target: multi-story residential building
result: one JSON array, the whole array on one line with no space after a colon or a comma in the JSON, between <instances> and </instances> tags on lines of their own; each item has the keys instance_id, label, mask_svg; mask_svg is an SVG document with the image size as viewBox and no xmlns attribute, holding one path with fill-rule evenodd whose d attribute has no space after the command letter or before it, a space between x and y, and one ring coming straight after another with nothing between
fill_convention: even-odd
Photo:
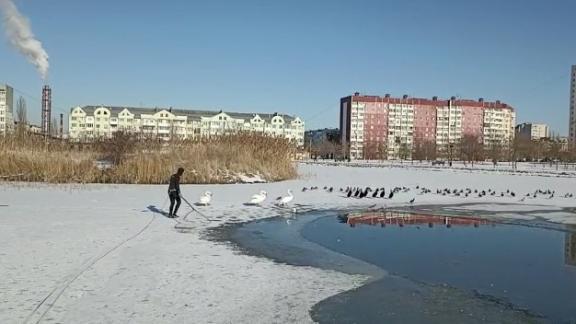
<instances>
[{"instance_id":1,"label":"multi-story residential building","mask_svg":"<svg viewBox=\"0 0 576 324\"><path fill-rule=\"evenodd\" d=\"M523 123L516 126L516 136L523 139L532 140L538 140L544 138L549 138L550 136L549 126L546 124L527 123Z\"/></svg>"},{"instance_id":2,"label":"multi-story residential building","mask_svg":"<svg viewBox=\"0 0 576 324\"><path fill-rule=\"evenodd\" d=\"M569 124L569 138L572 144L576 146L576 65L573 65L572 68L571 75L570 98Z\"/></svg>"},{"instance_id":3,"label":"multi-story residential building","mask_svg":"<svg viewBox=\"0 0 576 324\"><path fill-rule=\"evenodd\" d=\"M143 108L108 106L85 106L72 108L69 117L69 139L79 141L89 141L96 138L109 137L116 131L123 131L138 134L144 137L150 137L166 139L176 138L189 139L215 136L234 133L242 131L257 132L273 136L280 136L297 142L300 147L304 144L304 121L297 117L276 113L272 114L242 113L175 109L169 108Z\"/></svg>"},{"instance_id":4,"label":"multi-story residential building","mask_svg":"<svg viewBox=\"0 0 576 324\"><path fill-rule=\"evenodd\" d=\"M436 96L431 99L411 98L406 95L400 98L394 98L389 95L382 97L356 94L342 98L340 102L340 118L341 140L346 153L352 159L372 159L376 156L392 158L409 158L416 146L428 146L439 152L449 153L453 147L467 137L475 140L487 147L497 145L507 145L514 137L515 113L512 107L499 101L486 103L482 98L477 101L452 98L448 100L439 100Z\"/></svg>"},{"instance_id":5,"label":"multi-story residential building","mask_svg":"<svg viewBox=\"0 0 576 324\"><path fill-rule=\"evenodd\" d=\"M318 145L326 141L335 143L339 142L340 138L340 134L339 129L335 128L326 128L320 129L310 130L306 131L304 137L306 146L311 145Z\"/></svg>"},{"instance_id":6,"label":"multi-story residential building","mask_svg":"<svg viewBox=\"0 0 576 324\"><path fill-rule=\"evenodd\" d=\"M13 90L10 86L6 85L0 85L0 135L5 135L12 131L14 123L13 120Z\"/></svg>"}]
</instances>

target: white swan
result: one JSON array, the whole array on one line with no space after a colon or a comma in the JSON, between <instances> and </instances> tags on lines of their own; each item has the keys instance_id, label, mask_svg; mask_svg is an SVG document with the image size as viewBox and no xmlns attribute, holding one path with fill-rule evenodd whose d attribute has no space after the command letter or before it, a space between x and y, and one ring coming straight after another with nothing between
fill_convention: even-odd
<instances>
[{"instance_id":1,"label":"white swan","mask_svg":"<svg viewBox=\"0 0 576 324\"><path fill-rule=\"evenodd\" d=\"M294 197L291 190L289 188L288 191L288 196L282 197L278 203L279 206L285 206L290 202L292 201Z\"/></svg>"},{"instance_id":2,"label":"white swan","mask_svg":"<svg viewBox=\"0 0 576 324\"><path fill-rule=\"evenodd\" d=\"M197 204L197 205L201 205L205 206L210 205L211 200L212 196L212 194L210 191L206 191L200 198L198 203Z\"/></svg>"},{"instance_id":3,"label":"white swan","mask_svg":"<svg viewBox=\"0 0 576 324\"><path fill-rule=\"evenodd\" d=\"M267 196L267 192L263 190L256 194L251 197L250 204L257 205L259 205L266 200Z\"/></svg>"}]
</instances>

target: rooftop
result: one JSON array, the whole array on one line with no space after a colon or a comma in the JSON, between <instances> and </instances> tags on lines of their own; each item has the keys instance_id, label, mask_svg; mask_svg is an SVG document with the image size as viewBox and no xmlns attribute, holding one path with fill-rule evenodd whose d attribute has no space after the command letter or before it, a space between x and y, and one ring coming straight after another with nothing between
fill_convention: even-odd
<instances>
[{"instance_id":1,"label":"rooftop","mask_svg":"<svg viewBox=\"0 0 576 324\"><path fill-rule=\"evenodd\" d=\"M361 95L360 93L356 93L350 96L341 99L350 98L356 102L377 102L395 104L408 104L430 106L446 106L451 101L454 106L473 107L479 107L501 109L507 109L514 110L513 107L505 103L498 101L492 102L484 101L483 97L478 100L464 99L453 97L449 99L439 99L438 97L428 98L420 98L410 97L406 95L396 98L389 95L382 96L366 95Z\"/></svg>"},{"instance_id":2,"label":"rooftop","mask_svg":"<svg viewBox=\"0 0 576 324\"><path fill-rule=\"evenodd\" d=\"M80 107L86 114L93 114L96 109L101 108L105 108L111 111L112 116L116 116L125 109L134 115L151 114L164 110L172 113L178 116L185 116L193 120L199 120L203 117L212 117L223 112L235 119L252 119L256 114L266 121L270 121L274 116L280 116L287 122L293 121L296 117L285 114L277 113L242 113L225 111L219 110L220 111L198 110L178 109L161 107L149 108L140 107L118 106L110 106L106 105L94 106L90 105ZM71 108L72 112L75 108Z\"/></svg>"}]
</instances>

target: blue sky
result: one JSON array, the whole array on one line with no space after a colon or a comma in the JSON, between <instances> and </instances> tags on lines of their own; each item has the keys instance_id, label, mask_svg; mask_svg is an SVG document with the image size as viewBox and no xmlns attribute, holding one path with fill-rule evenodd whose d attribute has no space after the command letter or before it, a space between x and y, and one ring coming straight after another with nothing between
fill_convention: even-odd
<instances>
[{"instance_id":1,"label":"blue sky","mask_svg":"<svg viewBox=\"0 0 576 324\"><path fill-rule=\"evenodd\" d=\"M76 105L101 104L186 107L265 112L279 111L303 116L309 128L338 126L338 99L354 92L431 97L435 95L445 98L454 95L466 98L506 101L517 109L517 121L549 122L553 130L564 135L567 131L570 64L576 64L575 18L576 1L468 0L318 1L222 1L166 1L158 2L129 0L73 1L16 0L21 12L29 17L35 34L43 43L50 56L49 80L57 113ZM9 46L3 36L0 45L0 82L8 83L28 95L29 116L36 120L40 117L39 99L42 82L32 66Z\"/></svg>"}]
</instances>

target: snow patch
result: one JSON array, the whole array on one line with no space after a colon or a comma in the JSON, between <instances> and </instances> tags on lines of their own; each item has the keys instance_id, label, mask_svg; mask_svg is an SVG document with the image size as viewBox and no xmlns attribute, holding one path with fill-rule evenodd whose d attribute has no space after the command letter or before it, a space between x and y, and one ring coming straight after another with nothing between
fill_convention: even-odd
<instances>
[{"instance_id":1,"label":"snow patch","mask_svg":"<svg viewBox=\"0 0 576 324\"><path fill-rule=\"evenodd\" d=\"M239 179L241 183L266 183L267 181L260 176L261 175L251 174L237 174L237 178Z\"/></svg>"}]
</instances>

